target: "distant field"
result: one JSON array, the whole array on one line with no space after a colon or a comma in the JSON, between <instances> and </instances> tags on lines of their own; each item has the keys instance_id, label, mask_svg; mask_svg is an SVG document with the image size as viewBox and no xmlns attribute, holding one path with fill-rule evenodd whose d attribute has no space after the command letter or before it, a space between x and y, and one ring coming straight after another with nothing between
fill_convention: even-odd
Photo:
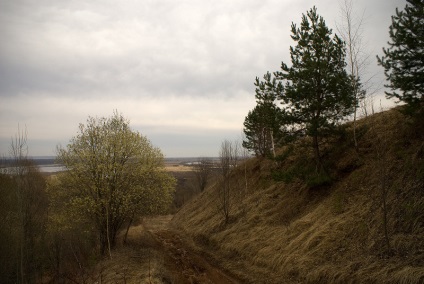
<instances>
[{"instance_id":1,"label":"distant field","mask_svg":"<svg viewBox=\"0 0 424 284\"><path fill-rule=\"evenodd\" d=\"M198 162L199 158L195 157L181 157L179 158L165 158L165 167L167 171L172 172L184 172L193 171L193 165ZM61 165L56 163L56 158L52 156L46 157L32 157L33 162L38 166L42 172L52 173L60 171L63 169ZM0 160L0 167L6 168L14 163L13 159L5 158ZM219 158L213 157L206 158L215 162Z\"/></svg>"},{"instance_id":2,"label":"distant field","mask_svg":"<svg viewBox=\"0 0 424 284\"><path fill-rule=\"evenodd\" d=\"M199 162L199 160L203 158L195 157L184 157L180 158L165 158L165 166L167 171L174 172L182 172L193 171L194 169L194 165ZM214 163L218 162L219 158L215 157L207 157L206 159Z\"/></svg>"},{"instance_id":3,"label":"distant field","mask_svg":"<svg viewBox=\"0 0 424 284\"><path fill-rule=\"evenodd\" d=\"M166 164L165 167L167 171L172 172L183 172L192 171L194 170L193 166L180 165L176 164Z\"/></svg>"}]
</instances>

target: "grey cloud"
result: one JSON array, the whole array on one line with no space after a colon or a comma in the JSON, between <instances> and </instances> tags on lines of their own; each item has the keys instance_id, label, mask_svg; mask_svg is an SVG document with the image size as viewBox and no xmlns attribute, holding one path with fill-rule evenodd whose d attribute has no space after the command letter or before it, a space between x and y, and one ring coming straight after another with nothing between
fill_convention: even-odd
<instances>
[{"instance_id":1,"label":"grey cloud","mask_svg":"<svg viewBox=\"0 0 424 284\"><path fill-rule=\"evenodd\" d=\"M130 89L156 95L174 94L180 92L193 95L213 95L224 90L233 93L235 88L250 88L255 76L254 69L265 62L257 59L266 56L263 46L270 45L263 33L256 25L264 22L266 17L257 10L252 11L252 5L263 7L254 2L238 2L237 5L222 3L216 7L210 3L210 10L204 9L203 4L195 1L186 5L175 5L168 1L159 2L152 6L141 5L137 7L130 7L108 3L98 6L94 3L45 1L36 7L18 0L14 7L9 7L9 14L17 13L15 17L6 17L6 23L0 31L8 43L0 56L2 80L1 88L2 94L14 94L31 90L38 90L43 92L77 96L82 93L118 93Z\"/></svg>"},{"instance_id":2,"label":"grey cloud","mask_svg":"<svg viewBox=\"0 0 424 284\"><path fill-rule=\"evenodd\" d=\"M29 122L33 125L36 139L49 134L43 132L45 121L51 122L49 137L45 137L51 144L75 133L69 131L83 121L85 116L109 113L116 107L126 115L128 111L141 124L152 123L163 130L148 128L156 143L176 152L183 151L175 145L191 144L187 149L199 147L202 140L206 148L213 149L208 140L218 144L217 138L232 135L242 120L254 101L254 79L269 71L279 70L281 61L289 63L289 46L293 44L290 35L290 23L299 23L302 15L315 4L329 26L335 30L335 22L338 18L338 1L328 0L309 1L268 0L204 1L198 0L176 1L169 0L117 1L111 0L75 1L53 0L0 0L0 105L2 109L0 131L1 144L18 122ZM366 21L365 39L371 52L377 54L388 39L388 28L395 6L403 8L406 1L394 0L359 0L354 2L359 10L365 9ZM176 134L172 132L179 109L183 109L188 119L196 120L193 124L205 126L205 134L194 127L182 127ZM378 73L382 76L382 70L373 61L370 74ZM212 110L189 110L198 107L197 103ZM46 105L57 110L49 112L42 108ZM59 125L54 120L66 121L66 127ZM207 115L219 117L224 112L224 119L204 117ZM48 116L63 115L62 119L54 119ZM179 125L183 124L187 120L178 120ZM66 109L71 106L78 111ZM188 99L195 103L185 103ZM208 131L214 135L207 136ZM3 106L7 103L8 110Z\"/></svg>"}]
</instances>

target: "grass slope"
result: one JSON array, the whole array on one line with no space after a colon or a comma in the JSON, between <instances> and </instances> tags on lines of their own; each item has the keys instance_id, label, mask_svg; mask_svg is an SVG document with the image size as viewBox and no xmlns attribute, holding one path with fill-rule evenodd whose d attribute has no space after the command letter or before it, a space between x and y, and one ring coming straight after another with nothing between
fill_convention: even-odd
<instances>
[{"instance_id":1,"label":"grass slope","mask_svg":"<svg viewBox=\"0 0 424 284\"><path fill-rule=\"evenodd\" d=\"M313 176L311 151L302 140L280 150L280 159L276 161L252 159L234 169L232 178L231 221L226 225L219 209L219 181L186 204L174 217L173 225L193 240L196 245L225 268L247 282L258 283L424 283L424 163L423 122L409 122L396 108L358 121L358 154L354 149L352 141L352 124L345 125L345 133L332 141L327 141L323 148L324 157L330 170L331 182ZM390 250L385 239L383 205L384 195L387 207L387 230Z\"/></svg>"}]
</instances>

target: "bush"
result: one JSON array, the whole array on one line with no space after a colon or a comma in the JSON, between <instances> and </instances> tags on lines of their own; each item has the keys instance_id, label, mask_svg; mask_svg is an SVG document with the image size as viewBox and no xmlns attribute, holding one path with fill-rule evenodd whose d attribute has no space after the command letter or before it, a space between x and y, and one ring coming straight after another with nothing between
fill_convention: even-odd
<instances>
[{"instance_id":1,"label":"bush","mask_svg":"<svg viewBox=\"0 0 424 284\"><path fill-rule=\"evenodd\" d=\"M306 182L308 187L311 188L315 188L329 186L331 185L332 181L331 177L326 173L325 172L317 173L316 172L309 176L308 175Z\"/></svg>"}]
</instances>

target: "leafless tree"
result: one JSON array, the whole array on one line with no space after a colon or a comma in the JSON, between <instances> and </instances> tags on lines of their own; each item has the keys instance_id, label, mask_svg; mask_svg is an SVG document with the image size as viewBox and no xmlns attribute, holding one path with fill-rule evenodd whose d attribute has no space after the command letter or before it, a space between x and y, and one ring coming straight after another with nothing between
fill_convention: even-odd
<instances>
[{"instance_id":1,"label":"leafless tree","mask_svg":"<svg viewBox=\"0 0 424 284\"><path fill-rule=\"evenodd\" d=\"M28 157L27 133L26 129L21 131L18 126L18 132L12 139L10 146L10 155L13 161L12 167L10 169L10 173L15 182L16 190L15 190L17 205L16 219L17 223L18 255L17 276L16 283L35 283L36 273L41 271L36 258L42 258L36 253L40 253L42 244L40 242L44 233L43 229L46 221L47 213L47 198L45 192L45 179L40 173L38 169Z\"/></svg>"},{"instance_id":2,"label":"leafless tree","mask_svg":"<svg viewBox=\"0 0 424 284\"><path fill-rule=\"evenodd\" d=\"M351 74L353 90L357 103L355 107L353 122L354 126L354 141L355 149L358 150L357 135L356 130L357 110L359 104L365 116L367 116L369 104L373 105L373 95L379 90L372 81L375 76L376 75L368 76L367 69L370 63L370 54L367 50L363 35L364 25L364 15L359 15L355 12L352 0L343 0L340 8L341 22L337 24L337 29L342 38L346 42L347 50L347 66L350 76ZM361 80L361 84L357 83Z\"/></svg>"},{"instance_id":3,"label":"leafless tree","mask_svg":"<svg viewBox=\"0 0 424 284\"><path fill-rule=\"evenodd\" d=\"M226 224L229 220L231 208L231 172L237 165L238 158L239 152L239 144L226 140L224 140L221 145L219 156L220 160L220 167L222 180L222 184L219 188L219 193L220 209L224 216Z\"/></svg>"},{"instance_id":4,"label":"leafless tree","mask_svg":"<svg viewBox=\"0 0 424 284\"><path fill-rule=\"evenodd\" d=\"M28 168L25 165L27 158L28 149L27 142L27 133L26 129L21 132L18 125L18 133L12 139L10 147L10 154L13 160L13 166L11 170L12 175L16 178L17 189L16 194L17 194L18 206L19 214L18 212L20 226L19 247L19 273L20 279L17 279L19 283L25 283L27 280L28 269L26 268L27 264L25 254L27 249L24 241L26 237L27 233L25 231L26 225L25 214L26 208L24 197L25 189L24 180L25 173Z\"/></svg>"},{"instance_id":5,"label":"leafless tree","mask_svg":"<svg viewBox=\"0 0 424 284\"><path fill-rule=\"evenodd\" d=\"M194 165L194 172L195 176L196 184L200 192L204 191L206 187L211 174L212 161L210 159L203 157L204 158L199 158L198 162Z\"/></svg>"}]
</instances>

